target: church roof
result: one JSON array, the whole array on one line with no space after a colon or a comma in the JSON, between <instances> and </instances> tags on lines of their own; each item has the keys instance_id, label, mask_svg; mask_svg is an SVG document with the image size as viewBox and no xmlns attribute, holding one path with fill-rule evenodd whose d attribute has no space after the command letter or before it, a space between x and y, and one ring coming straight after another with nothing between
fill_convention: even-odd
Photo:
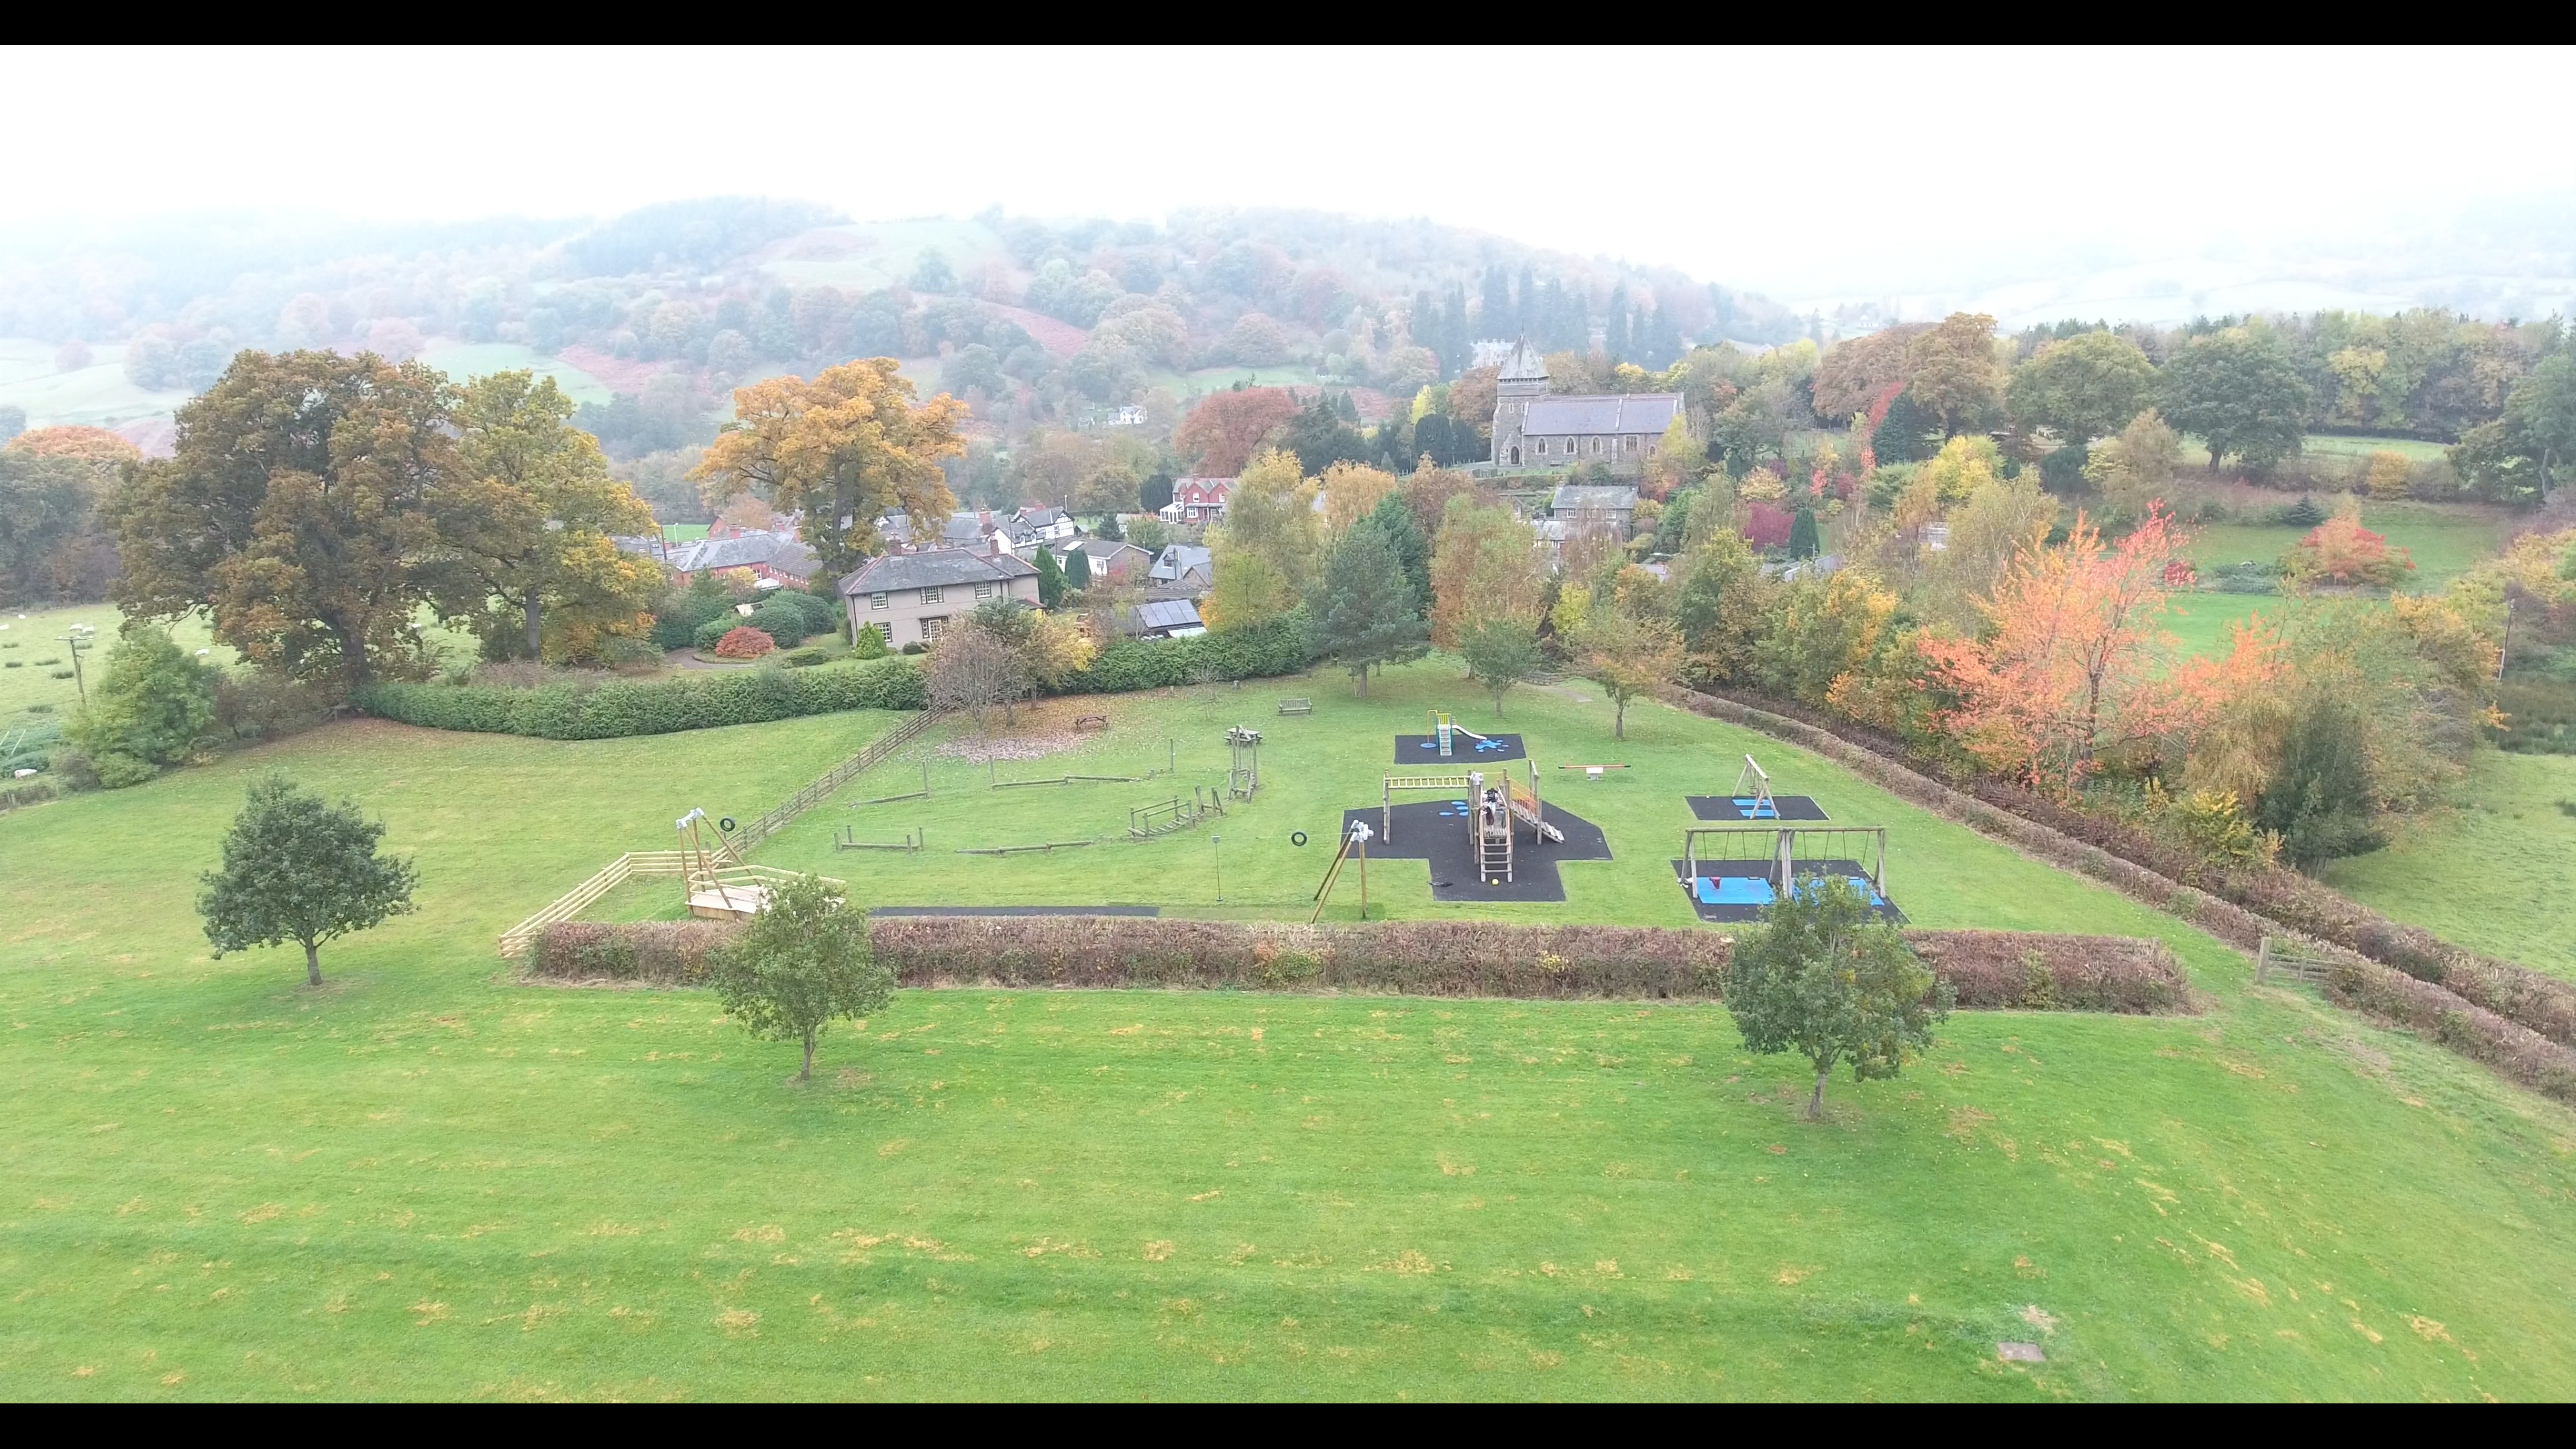
<instances>
[{"instance_id":1,"label":"church roof","mask_svg":"<svg viewBox=\"0 0 2576 1449\"><path fill-rule=\"evenodd\" d=\"M1682 395L1671 393L1555 395L1531 399L1522 422L1523 433L1530 435L1563 434L1661 434L1682 411Z\"/></svg>"},{"instance_id":2,"label":"church roof","mask_svg":"<svg viewBox=\"0 0 2576 1449\"><path fill-rule=\"evenodd\" d=\"M1525 336L1517 340L1511 352L1502 363L1497 381L1547 381L1549 375L1542 357Z\"/></svg>"}]
</instances>

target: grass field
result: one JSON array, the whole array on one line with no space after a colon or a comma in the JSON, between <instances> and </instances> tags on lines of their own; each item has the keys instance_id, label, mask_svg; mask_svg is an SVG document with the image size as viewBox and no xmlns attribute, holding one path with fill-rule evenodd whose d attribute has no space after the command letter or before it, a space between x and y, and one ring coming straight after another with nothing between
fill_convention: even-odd
<instances>
[{"instance_id":1,"label":"grass field","mask_svg":"<svg viewBox=\"0 0 2576 1449\"><path fill-rule=\"evenodd\" d=\"M60 637L77 624L95 629L94 647L83 652L80 668L94 687L117 640L123 617L114 605L105 603L27 612L0 610L0 683L0 733L24 725L68 719L78 708L78 679L53 675L72 670L70 652ZM209 648L209 660L229 665L235 657L230 647L212 644L210 630L201 619L181 619L172 629L173 638L186 649Z\"/></svg>"},{"instance_id":2,"label":"grass field","mask_svg":"<svg viewBox=\"0 0 2576 1449\"><path fill-rule=\"evenodd\" d=\"M2576 810L2576 757L2523 755L2482 748L2473 756L2471 772L2451 808L2402 822L2388 849L2334 863L2325 878L2331 885L2400 920L2421 925L2443 936L2541 970L2576 980Z\"/></svg>"},{"instance_id":3,"label":"grass field","mask_svg":"<svg viewBox=\"0 0 2576 1449\"><path fill-rule=\"evenodd\" d=\"M2495 555L2501 543L2501 522L2483 511L2448 509L2420 503L2364 503L2361 515L2365 526L2386 535L2391 546L2409 549L2417 569L2402 586L2411 591L2437 590L2483 558ZM2195 525L2187 554L2205 575L2219 566L2250 560L2270 563L2286 552L2308 531L2289 525L2252 524ZM2318 506L2330 509L2333 499L2320 497Z\"/></svg>"},{"instance_id":4,"label":"grass field","mask_svg":"<svg viewBox=\"0 0 2576 1449\"><path fill-rule=\"evenodd\" d=\"M2413 462L2440 461L2448 456L2449 445L2414 438L2381 438L2308 433L2303 440L2303 452L2312 456L2327 456L2365 459L2380 451L2395 452ZM2205 459L2206 448L2201 449Z\"/></svg>"},{"instance_id":5,"label":"grass field","mask_svg":"<svg viewBox=\"0 0 2576 1449\"><path fill-rule=\"evenodd\" d=\"M433 338L417 359L460 383L472 378L504 371L529 370L554 378L565 394L577 403L609 404L613 396L609 387L591 374L564 361L521 344L495 342L473 343L453 338Z\"/></svg>"},{"instance_id":6,"label":"grass field","mask_svg":"<svg viewBox=\"0 0 2576 1449\"><path fill-rule=\"evenodd\" d=\"M185 390L153 391L138 388L126 379L122 368L123 346L110 344L92 346L92 365L67 374L54 369L54 345L27 338L0 338L0 404L16 404L27 411L29 427L72 425L114 427L147 418L166 416L190 395Z\"/></svg>"},{"instance_id":7,"label":"grass field","mask_svg":"<svg viewBox=\"0 0 2576 1449\"><path fill-rule=\"evenodd\" d=\"M891 722L853 715L582 745L346 723L144 786L0 815L0 880L26 908L0 916L0 1296L0 1391L15 1397L2151 1397L2565 1397L2576 1379L2576 1120L2456 1060L2286 992L2249 990L2243 960L2173 922L1891 802L1822 763L1766 740L1758 747L1782 785L1895 827L1893 894L1925 922L2155 932L2175 941L2213 1008L2197 1019L1961 1014L1901 1081L1832 1088L1832 1120L1803 1124L1797 1070L1746 1056L1713 1007L1173 993L904 992L883 1018L828 1038L812 1089L785 1086L792 1056L723 1024L705 993L523 987L490 954L496 932L621 849L660 847L681 809L757 810ZM1362 707L1332 678L1101 701L1119 723L1100 759L1179 737L1183 772L1208 769L1207 730L1240 720L1268 731L1263 797L1224 821L1228 910L1289 914L1322 861L1278 838L1329 821L1426 698L1477 710L1435 662L1389 675ZM325 951L326 988L301 990L292 950L210 960L187 905L250 771L272 767L362 799L422 868L421 912ZM1646 705L1613 745L1601 704L1522 695L1505 723L1557 758L1628 758L1631 781L1554 792L1608 829L1619 860L1569 869L1572 918L1677 919L1654 895L1685 788L1732 775L1735 731ZM829 867L868 901L1139 896L1207 912L1205 837L1099 847L1032 866L831 853L828 828L870 813L824 805L755 860ZM1002 838L1094 827L1139 787L1099 800L990 789L956 808ZM1403 914L1431 913L1393 866L1379 890ZM1997 1363L2001 1338L2042 1342L2046 1365ZM1263 717L1272 695L1315 695L1312 719ZM908 787L891 764L852 793Z\"/></svg>"}]
</instances>

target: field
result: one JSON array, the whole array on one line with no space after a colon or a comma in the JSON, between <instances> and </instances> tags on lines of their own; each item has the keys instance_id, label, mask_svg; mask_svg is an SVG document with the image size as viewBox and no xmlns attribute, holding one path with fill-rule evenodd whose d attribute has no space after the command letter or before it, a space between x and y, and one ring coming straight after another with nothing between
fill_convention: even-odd
<instances>
[{"instance_id":1,"label":"field","mask_svg":"<svg viewBox=\"0 0 2576 1449\"><path fill-rule=\"evenodd\" d=\"M2430 462L2444 460L2448 455L2449 445L2421 439L2366 437L2311 433L2304 436L2302 450L2305 455L2365 459L2378 452L2395 452L2413 462ZM2205 460L2206 447L2202 446L2201 451Z\"/></svg>"},{"instance_id":2,"label":"field","mask_svg":"<svg viewBox=\"0 0 2576 1449\"><path fill-rule=\"evenodd\" d=\"M2329 884L2390 915L2538 970L2576 979L2576 801L2576 757L2514 754L2482 748L2473 756L2471 774L2451 807L2401 822L2389 848L2333 864L2326 877Z\"/></svg>"},{"instance_id":3,"label":"field","mask_svg":"<svg viewBox=\"0 0 2576 1449\"><path fill-rule=\"evenodd\" d=\"M908 992L867 1029L829 1037L811 1089L788 1087L789 1053L742 1037L701 993L520 986L490 952L495 933L620 850L661 846L683 808L749 814L892 723L849 715L585 745L346 723L142 786L0 815L0 881L45 908L0 916L0 1105L15 1129L0 1141L0 1391L15 1397L1421 1397L2542 1398L2576 1390L2576 1119L2450 1057L2283 991L2250 989L2244 959L2167 919L1893 802L1824 763L1765 740L1764 763L1843 818L1894 826L1891 891L1920 922L2154 933L2174 942L2211 1002L2196 1019L1963 1013L1899 1082L1832 1086L1829 1122L1801 1123L1799 1070L1746 1056L1716 1007L1147 992ZM868 901L1137 898L1212 913L1214 834L1224 833L1226 912L1294 916L1323 861L1282 837L1330 825L1429 699L1490 722L1439 661L1387 674L1361 705L1337 676L1099 701L1117 730L1019 771L1144 760L1167 737L1185 779L1220 765L1209 731L1236 721L1266 730L1263 795L1202 834L1001 862L831 851L832 827L926 824L945 847L1099 831L1163 783L974 791L972 761L938 756L931 812L823 805L754 859L831 869ZM326 988L302 990L291 950L209 960L187 904L249 772L272 767L361 799L422 868L421 912L325 951ZM1684 788L1726 784L1747 738L1710 722L1638 705L1624 746L1580 689L1514 695L1508 719L1543 763L1625 758L1629 779L1550 792L1608 829L1618 860L1569 868L1567 919L1679 919L1665 866ZM1402 915L1433 914L1418 877L1385 865L1372 896ZM853 783L853 797L917 787L893 763ZM2045 1365L1998 1363L2004 1338L2042 1343ZM1316 696L1311 720L1268 715L1277 693Z\"/></svg>"},{"instance_id":4,"label":"field","mask_svg":"<svg viewBox=\"0 0 2576 1449\"><path fill-rule=\"evenodd\" d=\"M846 289L871 290L897 284L908 284L922 253L937 248L960 277L995 260L1011 261L999 235L979 221L921 220L871 223L813 229L775 244L761 254L760 264L779 281L794 286L832 285Z\"/></svg>"},{"instance_id":5,"label":"field","mask_svg":"<svg viewBox=\"0 0 2576 1449\"><path fill-rule=\"evenodd\" d=\"M60 637L78 624L95 629L95 647L82 652L80 668L90 685L96 685L123 618L115 606L103 603L21 613L14 610L0 612L0 734L16 727L63 721L78 707L78 680L52 676L72 668L70 653ZM210 631L201 619L180 620L171 633L184 649L209 648L211 661L229 664L235 656L229 647L212 644Z\"/></svg>"},{"instance_id":6,"label":"field","mask_svg":"<svg viewBox=\"0 0 2576 1449\"><path fill-rule=\"evenodd\" d=\"M456 383L502 371L529 370L554 378L565 395L577 403L606 404L611 401L611 389L602 381L572 364L520 344L493 342L473 343L451 338L432 338L417 360L441 371Z\"/></svg>"},{"instance_id":7,"label":"field","mask_svg":"<svg viewBox=\"0 0 2576 1449\"><path fill-rule=\"evenodd\" d=\"M2408 549L2417 567L2404 586L2408 591L2435 591L2484 558L2494 555L2501 543L2501 520L2483 510L2457 509L2414 503L2363 503L2362 524L2386 535L2391 546ZM2255 524L2194 525L2187 554L2205 575L2219 567L2245 560L2270 563L2289 550L2308 531L2289 525ZM2319 495L2318 507L2330 510L2334 499Z\"/></svg>"},{"instance_id":8,"label":"field","mask_svg":"<svg viewBox=\"0 0 2576 1449\"><path fill-rule=\"evenodd\" d=\"M94 345L92 365L67 374L54 369L54 345L25 338L0 338L0 404L13 404L26 409L29 427L82 425L112 428L147 418L165 417L190 395L184 391L146 391L127 381L122 368L123 348L119 345Z\"/></svg>"}]
</instances>

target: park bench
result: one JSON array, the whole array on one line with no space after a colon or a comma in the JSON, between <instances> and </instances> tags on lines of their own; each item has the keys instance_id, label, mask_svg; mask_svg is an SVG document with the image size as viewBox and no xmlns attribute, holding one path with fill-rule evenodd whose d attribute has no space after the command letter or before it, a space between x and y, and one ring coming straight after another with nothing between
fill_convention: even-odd
<instances>
[{"instance_id":1,"label":"park bench","mask_svg":"<svg viewBox=\"0 0 2576 1449\"><path fill-rule=\"evenodd\" d=\"M1283 698L1279 701L1278 712L1281 716L1300 715L1312 715L1312 698Z\"/></svg>"},{"instance_id":2,"label":"park bench","mask_svg":"<svg viewBox=\"0 0 2576 1449\"><path fill-rule=\"evenodd\" d=\"M1109 718L1106 714L1078 715L1073 722L1072 728L1078 732L1086 729L1105 730L1109 727Z\"/></svg>"}]
</instances>

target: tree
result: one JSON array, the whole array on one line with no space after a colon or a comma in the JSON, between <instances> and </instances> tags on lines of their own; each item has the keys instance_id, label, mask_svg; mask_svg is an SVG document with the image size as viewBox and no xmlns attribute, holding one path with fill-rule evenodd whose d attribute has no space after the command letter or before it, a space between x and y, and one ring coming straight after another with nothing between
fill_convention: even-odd
<instances>
[{"instance_id":1,"label":"tree","mask_svg":"<svg viewBox=\"0 0 2576 1449\"><path fill-rule=\"evenodd\" d=\"M2277 640L2262 623L2238 627L2227 659L2175 659L2173 638L2155 625L2168 597L2165 566L2180 549L2168 515L2156 510L2113 548L2081 514L2063 545L2022 551L1979 607L1989 625L1974 641L1930 634L1919 645L1933 669L1933 681L1960 701L1943 722L1965 748L1992 767L2010 770L2028 783L2071 791L2098 766L2103 752L2167 738L2186 741L2236 692L2271 677Z\"/></svg>"},{"instance_id":2,"label":"tree","mask_svg":"<svg viewBox=\"0 0 2576 1449\"><path fill-rule=\"evenodd\" d=\"M1658 620L1642 619L1610 603L1596 603L1586 614L1572 642L1578 669L1602 688L1614 704L1614 738L1624 740L1624 714L1629 701L1673 682L1683 661L1680 641L1672 627Z\"/></svg>"},{"instance_id":3,"label":"tree","mask_svg":"<svg viewBox=\"0 0 2576 1449\"><path fill-rule=\"evenodd\" d=\"M1041 546L1036 553L1037 584L1041 608L1053 610L1061 605L1066 588L1066 578L1051 549Z\"/></svg>"},{"instance_id":4,"label":"tree","mask_svg":"<svg viewBox=\"0 0 2576 1449\"><path fill-rule=\"evenodd\" d=\"M0 604L18 604L45 598L53 594L50 562L58 550L82 534L94 508L95 481L92 471L73 459L0 448Z\"/></svg>"},{"instance_id":5,"label":"tree","mask_svg":"<svg viewBox=\"0 0 2576 1449\"><path fill-rule=\"evenodd\" d=\"M2376 807L2368 758L2368 727L2359 710L2349 701L2331 697L2310 698L2290 727L2279 762L2253 813L2254 824L2280 835L2282 856L2301 870L2314 871L2331 859L2376 850L2386 839L2370 827Z\"/></svg>"},{"instance_id":6,"label":"tree","mask_svg":"<svg viewBox=\"0 0 2576 1449\"><path fill-rule=\"evenodd\" d=\"M2154 365L2135 344L2109 331L2092 331L2043 345L2037 354L2014 371L2006 391L2006 403L2015 420L2025 427L2046 427L2067 444L2082 445L2125 428L2146 404L2156 380Z\"/></svg>"},{"instance_id":7,"label":"tree","mask_svg":"<svg viewBox=\"0 0 2576 1449\"><path fill-rule=\"evenodd\" d=\"M1331 534L1340 535L1380 506L1382 501L1395 495L1399 480L1391 473L1366 464L1344 461L1334 463L1321 471L1320 485L1326 512L1326 527Z\"/></svg>"},{"instance_id":8,"label":"tree","mask_svg":"<svg viewBox=\"0 0 2576 1449\"><path fill-rule=\"evenodd\" d=\"M2102 494L2114 515L2123 520L2141 518L2169 492L2180 456L2179 436L2154 408L2148 408L2129 421L2118 437L2091 449L2083 467L2083 477Z\"/></svg>"},{"instance_id":9,"label":"tree","mask_svg":"<svg viewBox=\"0 0 2576 1449\"><path fill-rule=\"evenodd\" d=\"M1292 393L1282 388L1248 388L1211 394L1191 411L1173 434L1173 447L1182 457L1194 459L1194 472L1201 476L1236 476L1274 431L1292 420L1300 410ZM1161 506L1147 501L1149 510Z\"/></svg>"},{"instance_id":10,"label":"tree","mask_svg":"<svg viewBox=\"0 0 2576 1449\"><path fill-rule=\"evenodd\" d=\"M1457 650L1472 679L1494 697L1496 716L1503 714L1503 698L1508 689L1537 671L1543 659L1534 628L1516 619L1501 617L1475 621L1462 633Z\"/></svg>"},{"instance_id":11,"label":"tree","mask_svg":"<svg viewBox=\"0 0 2576 1449\"><path fill-rule=\"evenodd\" d=\"M1955 436L1967 430L1999 404L2003 378L1994 353L1995 318L1984 314L1955 313L1912 340L1908 350L1912 374L1906 390L1921 407L1939 419L1944 435Z\"/></svg>"},{"instance_id":12,"label":"tree","mask_svg":"<svg viewBox=\"0 0 2576 1449\"><path fill-rule=\"evenodd\" d=\"M816 1044L833 1019L861 1019L884 1011L895 989L892 975L874 959L865 911L849 909L841 889L815 875L799 875L769 887L769 901L732 944L714 955L707 978L724 1011L760 1039L802 1042L802 1060L796 1082L810 1082Z\"/></svg>"},{"instance_id":13,"label":"tree","mask_svg":"<svg viewBox=\"0 0 2576 1449\"><path fill-rule=\"evenodd\" d=\"M1314 648L1319 655L1336 660L1352 675L1357 696L1366 698L1368 671L1383 664L1421 658L1427 647L1425 626L1414 605L1414 592L1396 553L1380 530L1366 523L1351 528L1333 547L1309 601Z\"/></svg>"},{"instance_id":14,"label":"tree","mask_svg":"<svg viewBox=\"0 0 2576 1449\"><path fill-rule=\"evenodd\" d=\"M2545 501L2559 466L2576 454L2576 359L2563 352L2539 362L2509 393L2504 415L2539 464L2542 496Z\"/></svg>"},{"instance_id":15,"label":"tree","mask_svg":"<svg viewBox=\"0 0 2576 1449\"><path fill-rule=\"evenodd\" d=\"M811 380L792 376L769 379L735 391L736 420L720 432L691 476L704 481L715 500L757 487L774 509L803 512L801 535L831 574L847 572L882 549L874 519L896 508L917 519L947 518L956 505L938 461L966 451L960 432L966 405L945 394L914 405L915 388L891 358L875 357L825 369Z\"/></svg>"},{"instance_id":16,"label":"tree","mask_svg":"<svg viewBox=\"0 0 2576 1449\"><path fill-rule=\"evenodd\" d=\"M661 572L650 560L617 550L610 535L638 535L655 528L653 515L627 484L613 477L593 437L567 425L576 407L551 378L517 370L476 378L461 391L456 402L458 481L440 491L435 510L447 565L437 587L441 614L477 628L490 657L595 658L608 639L640 635L650 627L650 604L662 586ZM556 647L548 650L546 627L551 616Z\"/></svg>"},{"instance_id":17,"label":"tree","mask_svg":"<svg viewBox=\"0 0 2576 1449\"><path fill-rule=\"evenodd\" d=\"M213 613L215 637L255 661L301 678L364 684L381 675L418 672L425 657L413 620L430 592L442 548L435 509L458 472L447 390L437 374L421 366L314 351L276 355L244 351L207 392L180 407L175 454L135 466L109 509L125 570L113 593L129 616L170 619L204 606Z\"/></svg>"},{"instance_id":18,"label":"tree","mask_svg":"<svg viewBox=\"0 0 2576 1449\"><path fill-rule=\"evenodd\" d=\"M1868 409L1900 389L1912 378L1913 364L1909 349L1915 339L1931 329L1927 323L1893 325L1873 333L1838 343L1822 355L1812 385L1816 413L1827 418L1843 418Z\"/></svg>"},{"instance_id":19,"label":"tree","mask_svg":"<svg viewBox=\"0 0 2576 1449\"><path fill-rule=\"evenodd\" d=\"M1336 462L1364 460L1370 453L1363 435L1342 416L1333 398L1320 392L1288 422L1279 442L1296 455L1307 475L1320 475Z\"/></svg>"},{"instance_id":20,"label":"tree","mask_svg":"<svg viewBox=\"0 0 2576 1449\"><path fill-rule=\"evenodd\" d=\"M386 827L364 819L354 801L345 798L336 806L275 774L255 781L224 842L222 869L205 874L197 906L215 955L293 941L305 948L309 985L319 987L318 946L345 934L372 928L390 916L412 913L417 874L409 858L385 857L377 848Z\"/></svg>"},{"instance_id":21,"label":"tree","mask_svg":"<svg viewBox=\"0 0 2576 1449\"><path fill-rule=\"evenodd\" d=\"M2239 327L2194 340L2166 363L2158 388L2161 411L2173 426L2202 438L2209 450L2209 470L2215 472L2225 456L2234 455L2247 467L2262 471L2300 452L2310 392L2279 338L2268 330L2259 332Z\"/></svg>"},{"instance_id":22,"label":"tree","mask_svg":"<svg viewBox=\"0 0 2576 1449\"><path fill-rule=\"evenodd\" d=\"M1482 506L1472 493L1450 497L1433 543L1429 570L1434 599L1431 616L1433 641L1454 650L1466 627L1482 619L1509 618L1535 623L1543 609L1544 580L1542 563L1529 525L1504 506Z\"/></svg>"},{"instance_id":23,"label":"tree","mask_svg":"<svg viewBox=\"0 0 2576 1449\"><path fill-rule=\"evenodd\" d=\"M1071 511L1087 516L1114 518L1116 514L1135 509L1138 497L1138 481L1134 473L1123 463L1112 461L1092 469L1074 488Z\"/></svg>"},{"instance_id":24,"label":"tree","mask_svg":"<svg viewBox=\"0 0 2576 1449\"><path fill-rule=\"evenodd\" d=\"M1787 546L1792 559L1810 559L1816 557L1820 549L1819 529L1813 509L1803 501L1794 513Z\"/></svg>"},{"instance_id":25,"label":"tree","mask_svg":"<svg viewBox=\"0 0 2576 1449\"><path fill-rule=\"evenodd\" d=\"M166 631L140 623L128 625L91 694L90 707L65 730L75 743L101 761L120 754L154 767L172 764L187 756L213 720L216 672L172 641Z\"/></svg>"},{"instance_id":26,"label":"tree","mask_svg":"<svg viewBox=\"0 0 2576 1449\"><path fill-rule=\"evenodd\" d=\"M1410 587L1417 616L1427 616L1432 600L1429 563L1429 544L1418 526L1412 509L1403 497L1391 494L1381 500L1361 521L1379 529L1395 553Z\"/></svg>"},{"instance_id":27,"label":"tree","mask_svg":"<svg viewBox=\"0 0 2576 1449\"><path fill-rule=\"evenodd\" d=\"M1270 618L1294 606L1311 585L1316 565L1318 516L1313 508L1317 484L1304 475L1295 454L1268 448L1246 466L1227 495L1225 518L1211 532L1211 554L1215 577L1207 608L1209 627L1223 629Z\"/></svg>"},{"instance_id":28,"label":"tree","mask_svg":"<svg viewBox=\"0 0 2576 1449\"><path fill-rule=\"evenodd\" d=\"M1855 1082L1896 1077L1906 1059L1931 1045L1933 1026L1946 1017L1954 999L1948 985L1922 965L1895 926L1877 916L1859 890L1840 877L1802 881L1787 897L1764 909L1761 925L1738 938L1725 971L1725 1001L1748 1050L1759 1054L1794 1053L1807 1059L1817 1074L1805 1115L1812 1121L1822 1117L1824 1089L1836 1063L1849 1062Z\"/></svg>"},{"instance_id":29,"label":"tree","mask_svg":"<svg viewBox=\"0 0 2576 1449\"><path fill-rule=\"evenodd\" d=\"M1160 511L1171 503L1175 482L1170 474L1158 470L1146 478L1139 489L1138 505L1141 512L1159 515Z\"/></svg>"},{"instance_id":30,"label":"tree","mask_svg":"<svg viewBox=\"0 0 2576 1449\"><path fill-rule=\"evenodd\" d=\"M2358 501L2349 501L2298 541L2279 561L2283 582L2294 589L2319 584L2392 588L2415 568L2409 549L2390 549L2385 536L2361 526Z\"/></svg>"},{"instance_id":31,"label":"tree","mask_svg":"<svg viewBox=\"0 0 2576 1449\"><path fill-rule=\"evenodd\" d=\"M1090 587L1093 577L1089 553L1077 546L1066 554L1063 574L1065 589L1077 592Z\"/></svg>"},{"instance_id":32,"label":"tree","mask_svg":"<svg viewBox=\"0 0 2576 1449\"><path fill-rule=\"evenodd\" d=\"M1024 673L1008 642L971 623L948 626L934 643L927 660L926 685L933 708L974 714L981 727L993 707L1006 707L1022 693Z\"/></svg>"}]
</instances>

